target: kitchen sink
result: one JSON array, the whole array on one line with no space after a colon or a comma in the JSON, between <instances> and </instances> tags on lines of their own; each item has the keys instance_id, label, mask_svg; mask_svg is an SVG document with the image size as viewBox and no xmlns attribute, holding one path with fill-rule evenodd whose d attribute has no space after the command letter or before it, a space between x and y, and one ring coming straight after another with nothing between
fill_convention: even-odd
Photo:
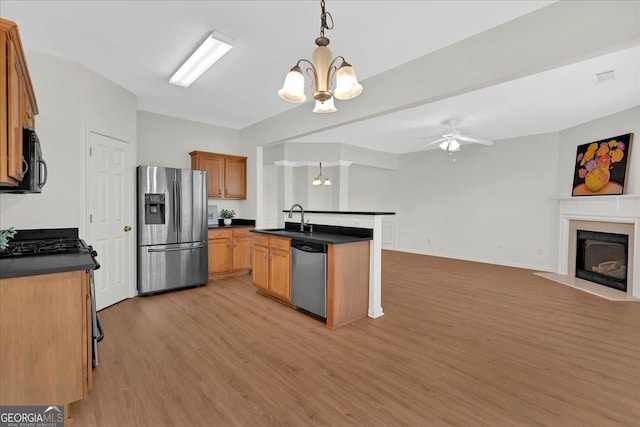
<instances>
[{"instance_id":1,"label":"kitchen sink","mask_svg":"<svg viewBox=\"0 0 640 427\"><path fill-rule=\"evenodd\" d=\"M277 229L260 229L259 231L264 233L280 235L290 237L300 237L309 236L313 234L309 231L302 232L288 229L279 228Z\"/></svg>"}]
</instances>

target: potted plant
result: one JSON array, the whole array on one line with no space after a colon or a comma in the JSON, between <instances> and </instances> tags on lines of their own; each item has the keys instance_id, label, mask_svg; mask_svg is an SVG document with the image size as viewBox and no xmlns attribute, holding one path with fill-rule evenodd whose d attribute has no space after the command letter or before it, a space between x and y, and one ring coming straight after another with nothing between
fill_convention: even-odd
<instances>
[{"instance_id":1,"label":"potted plant","mask_svg":"<svg viewBox=\"0 0 640 427\"><path fill-rule=\"evenodd\" d=\"M8 246L8 242L11 238L15 236L16 232L14 227L10 227L9 229L4 230L0 230L0 250L6 250Z\"/></svg>"},{"instance_id":2,"label":"potted plant","mask_svg":"<svg viewBox=\"0 0 640 427\"><path fill-rule=\"evenodd\" d=\"M225 225L229 225L232 223L232 219L235 215L235 211L234 210L222 209L220 212L220 216L224 219L224 223Z\"/></svg>"}]
</instances>

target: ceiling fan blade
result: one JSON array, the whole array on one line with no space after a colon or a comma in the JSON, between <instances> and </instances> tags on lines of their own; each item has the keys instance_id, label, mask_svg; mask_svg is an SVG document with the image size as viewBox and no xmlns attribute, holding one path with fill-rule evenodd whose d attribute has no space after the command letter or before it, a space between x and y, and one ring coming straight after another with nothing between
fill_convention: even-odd
<instances>
[{"instance_id":1,"label":"ceiling fan blade","mask_svg":"<svg viewBox=\"0 0 640 427\"><path fill-rule=\"evenodd\" d=\"M441 138L434 141L428 143L420 147L421 149L424 148L441 143L447 140L447 138Z\"/></svg>"},{"instance_id":2,"label":"ceiling fan blade","mask_svg":"<svg viewBox=\"0 0 640 427\"><path fill-rule=\"evenodd\" d=\"M482 139L461 135L457 135L456 138L463 141L480 144L485 145L491 145L495 142L488 140Z\"/></svg>"}]
</instances>

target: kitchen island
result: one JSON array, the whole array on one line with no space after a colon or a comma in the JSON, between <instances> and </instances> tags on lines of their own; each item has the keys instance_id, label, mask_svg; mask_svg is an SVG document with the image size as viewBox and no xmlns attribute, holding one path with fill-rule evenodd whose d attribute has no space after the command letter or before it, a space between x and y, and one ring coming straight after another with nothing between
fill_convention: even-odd
<instances>
[{"instance_id":1,"label":"kitchen island","mask_svg":"<svg viewBox=\"0 0 640 427\"><path fill-rule=\"evenodd\" d=\"M373 233L370 250L369 271L369 299L368 316L372 318L376 318L384 315L383 311L381 297L382 239L382 224L383 218L390 216L394 216L396 212L378 211L337 211L315 210L305 210L304 215L309 222L316 224L320 224L344 227L365 228L371 229ZM299 211L293 211L294 218L298 218ZM283 210L283 213L289 214L290 210ZM284 216L288 219L288 214Z\"/></svg>"},{"instance_id":2,"label":"kitchen island","mask_svg":"<svg viewBox=\"0 0 640 427\"><path fill-rule=\"evenodd\" d=\"M304 305L300 306L292 296L292 277L295 277L295 263L292 259L292 241L304 245L305 241L309 245L317 244L326 248L326 258L321 256L321 260L326 259L326 270L324 261L316 272L326 277L320 286L325 286L324 292L319 290L318 298L326 298L320 305L326 310L321 313L311 311L326 320L327 327L333 329L347 324L367 316L368 311L370 242L373 236L372 230L363 228L341 227L313 224L313 228L309 225L305 231L300 231L300 224L287 222L282 229L263 229L253 230L254 236L253 261L253 282L259 293L276 298L296 308L305 309ZM315 277L305 277L310 281L317 281Z\"/></svg>"}]
</instances>

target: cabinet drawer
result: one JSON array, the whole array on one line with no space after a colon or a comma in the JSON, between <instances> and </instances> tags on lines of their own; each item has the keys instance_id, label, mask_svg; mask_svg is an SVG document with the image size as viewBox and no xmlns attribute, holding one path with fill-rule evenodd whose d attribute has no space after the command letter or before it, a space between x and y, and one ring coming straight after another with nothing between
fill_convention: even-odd
<instances>
[{"instance_id":1,"label":"cabinet drawer","mask_svg":"<svg viewBox=\"0 0 640 427\"><path fill-rule=\"evenodd\" d=\"M250 228L235 228L231 230L234 237L250 236L251 234L250 230L252 229Z\"/></svg>"},{"instance_id":2,"label":"cabinet drawer","mask_svg":"<svg viewBox=\"0 0 640 427\"><path fill-rule=\"evenodd\" d=\"M253 234L253 243L254 245L269 246L269 237L264 235L257 234Z\"/></svg>"},{"instance_id":3,"label":"cabinet drawer","mask_svg":"<svg viewBox=\"0 0 640 427\"><path fill-rule=\"evenodd\" d=\"M232 230L230 229L209 229L208 232L208 238L209 240L213 239L226 238L230 238L232 235Z\"/></svg>"},{"instance_id":4,"label":"cabinet drawer","mask_svg":"<svg viewBox=\"0 0 640 427\"><path fill-rule=\"evenodd\" d=\"M278 238L270 237L269 240L269 244L270 248L275 249L277 249L288 252L290 251L290 239Z\"/></svg>"}]
</instances>

